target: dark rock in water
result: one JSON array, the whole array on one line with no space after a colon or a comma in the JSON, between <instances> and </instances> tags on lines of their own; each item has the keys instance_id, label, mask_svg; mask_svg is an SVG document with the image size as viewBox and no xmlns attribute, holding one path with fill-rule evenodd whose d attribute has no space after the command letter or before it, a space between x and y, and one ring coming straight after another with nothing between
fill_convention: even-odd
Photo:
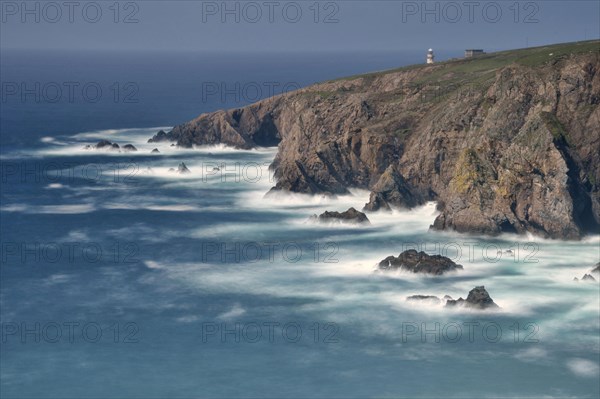
<instances>
[{"instance_id":1,"label":"dark rock in water","mask_svg":"<svg viewBox=\"0 0 600 399\"><path fill-rule=\"evenodd\" d=\"M123 148L124 151L129 152L137 151L137 148L131 144L126 144Z\"/></svg>"},{"instance_id":2,"label":"dark rock in water","mask_svg":"<svg viewBox=\"0 0 600 399\"><path fill-rule=\"evenodd\" d=\"M177 145L175 144L171 144L170 147L174 147Z\"/></svg>"},{"instance_id":3,"label":"dark rock in water","mask_svg":"<svg viewBox=\"0 0 600 399\"><path fill-rule=\"evenodd\" d=\"M440 303L441 301L437 296L427 295L413 295L408 297L407 296L407 301L427 301L431 302Z\"/></svg>"},{"instance_id":4,"label":"dark rock in water","mask_svg":"<svg viewBox=\"0 0 600 399\"><path fill-rule=\"evenodd\" d=\"M579 280L576 276L575 278L574 276L573 281L578 282Z\"/></svg>"},{"instance_id":5,"label":"dark rock in water","mask_svg":"<svg viewBox=\"0 0 600 399\"><path fill-rule=\"evenodd\" d=\"M595 273L599 273L600 275L600 263L599 261L596 265L596 267L590 272Z\"/></svg>"},{"instance_id":6,"label":"dark rock in water","mask_svg":"<svg viewBox=\"0 0 600 399\"><path fill-rule=\"evenodd\" d=\"M352 207L346 211L341 213L336 211L331 212L327 211L318 216L316 215L311 216L310 221L315 221L329 223L333 222L342 223L366 224L370 224L370 222L366 215Z\"/></svg>"},{"instance_id":7,"label":"dark rock in water","mask_svg":"<svg viewBox=\"0 0 600 399\"><path fill-rule=\"evenodd\" d=\"M581 280L584 281L596 281L596 280L593 276L589 274L585 274L582 278Z\"/></svg>"},{"instance_id":8,"label":"dark rock in water","mask_svg":"<svg viewBox=\"0 0 600 399\"><path fill-rule=\"evenodd\" d=\"M169 168L168 172L174 172L177 171L173 168Z\"/></svg>"},{"instance_id":9,"label":"dark rock in water","mask_svg":"<svg viewBox=\"0 0 600 399\"><path fill-rule=\"evenodd\" d=\"M460 298L457 300L449 300L446 302L446 306L449 307L460 305L468 307L481 309L494 308L500 307L494 302L485 289L484 286L477 286L469 292L467 299Z\"/></svg>"},{"instance_id":10,"label":"dark rock in water","mask_svg":"<svg viewBox=\"0 0 600 399\"><path fill-rule=\"evenodd\" d=\"M188 174L192 172L187 168L187 167L184 162L181 162L178 167L177 172L177 173L182 174Z\"/></svg>"},{"instance_id":11,"label":"dark rock in water","mask_svg":"<svg viewBox=\"0 0 600 399\"><path fill-rule=\"evenodd\" d=\"M101 149L115 151L119 151L120 149L119 145L117 143L113 143L107 140L101 140L93 147L96 149Z\"/></svg>"},{"instance_id":12,"label":"dark rock in water","mask_svg":"<svg viewBox=\"0 0 600 399\"><path fill-rule=\"evenodd\" d=\"M390 204L405 208L411 208L416 206L423 202L423 199L413 194L406 181L399 172L395 170L394 166L389 166L376 183L370 196L369 203L365 204L363 211L391 210Z\"/></svg>"},{"instance_id":13,"label":"dark rock in water","mask_svg":"<svg viewBox=\"0 0 600 399\"><path fill-rule=\"evenodd\" d=\"M453 300L453 299L452 297L448 295L444 295L443 300L449 301L447 300Z\"/></svg>"},{"instance_id":14,"label":"dark rock in water","mask_svg":"<svg viewBox=\"0 0 600 399\"><path fill-rule=\"evenodd\" d=\"M425 273L437 275L441 275L446 272L450 271L454 271L459 269L463 269L462 265L457 264L450 259L440 255L429 255L424 252L418 252L413 249L402 252L398 257L390 256L381 261L378 266L380 270L395 270L399 269L413 272L414 273Z\"/></svg>"},{"instance_id":15,"label":"dark rock in water","mask_svg":"<svg viewBox=\"0 0 600 399\"><path fill-rule=\"evenodd\" d=\"M160 153L160 151L156 148L155 148L150 152L153 153Z\"/></svg>"},{"instance_id":16,"label":"dark rock in water","mask_svg":"<svg viewBox=\"0 0 600 399\"><path fill-rule=\"evenodd\" d=\"M212 171L213 170L214 171L218 171L222 170L218 167L213 167Z\"/></svg>"},{"instance_id":17,"label":"dark rock in water","mask_svg":"<svg viewBox=\"0 0 600 399\"><path fill-rule=\"evenodd\" d=\"M100 140L95 146L96 149L100 149L108 147L110 147L114 144L113 143L107 140Z\"/></svg>"},{"instance_id":18,"label":"dark rock in water","mask_svg":"<svg viewBox=\"0 0 600 399\"><path fill-rule=\"evenodd\" d=\"M148 143L155 143L167 141L170 141L169 135L165 132L162 130L160 130L157 134L148 140Z\"/></svg>"},{"instance_id":19,"label":"dark rock in water","mask_svg":"<svg viewBox=\"0 0 600 399\"><path fill-rule=\"evenodd\" d=\"M90 150L94 148L90 145L86 145L82 148L85 150Z\"/></svg>"}]
</instances>

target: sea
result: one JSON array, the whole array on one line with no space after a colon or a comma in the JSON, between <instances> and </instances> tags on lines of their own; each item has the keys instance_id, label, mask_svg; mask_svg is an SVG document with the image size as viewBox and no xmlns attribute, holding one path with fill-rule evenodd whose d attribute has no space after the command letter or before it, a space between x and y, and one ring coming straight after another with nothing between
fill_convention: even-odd
<instances>
[{"instance_id":1,"label":"sea","mask_svg":"<svg viewBox=\"0 0 600 399\"><path fill-rule=\"evenodd\" d=\"M263 53L1 51L0 189L0 397L5 398L456 398L594 398L600 397L600 294L598 281L583 280L600 259L600 236L590 236L575 242L514 235L486 237L428 230L437 214L435 202L412 210L369 214L370 226L309 223L310 215L362 207L369 199L368 191L351 188L349 194L332 197L282 193L265 195L275 183L270 166L278 148L238 150L222 146L181 149L166 143L147 143L148 137L207 112L235 107L319 81L424 62L422 53ZM463 270L439 276L377 271L379 261L410 248L446 256L463 266ZM476 286L484 286L500 309L447 308L436 300L410 301L411 295L464 297ZM136 146L135 152L84 149L102 140ZM177 173L182 162L190 173Z\"/></svg>"}]
</instances>

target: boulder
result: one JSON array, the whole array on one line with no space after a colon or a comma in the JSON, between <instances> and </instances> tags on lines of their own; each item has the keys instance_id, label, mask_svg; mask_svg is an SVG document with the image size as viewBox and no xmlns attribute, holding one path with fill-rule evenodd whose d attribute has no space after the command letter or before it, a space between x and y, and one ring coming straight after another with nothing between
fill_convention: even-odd
<instances>
[{"instance_id":1,"label":"boulder","mask_svg":"<svg viewBox=\"0 0 600 399\"><path fill-rule=\"evenodd\" d=\"M389 256L380 262L378 266L380 270L403 270L410 271L414 273L421 273L437 275L441 275L446 272L455 271L459 269L463 269L462 265L457 264L450 259L440 255L429 255L422 251L418 253L414 248L401 253L398 257Z\"/></svg>"},{"instance_id":2,"label":"boulder","mask_svg":"<svg viewBox=\"0 0 600 399\"><path fill-rule=\"evenodd\" d=\"M154 154L156 153L160 153L160 151L156 148L155 148L150 152Z\"/></svg>"},{"instance_id":3,"label":"boulder","mask_svg":"<svg viewBox=\"0 0 600 399\"><path fill-rule=\"evenodd\" d=\"M327 211L318 216L316 215L311 216L310 221L329 223L338 223L361 224L370 224L370 222L366 215L352 207L346 211L341 213L336 211Z\"/></svg>"},{"instance_id":4,"label":"boulder","mask_svg":"<svg viewBox=\"0 0 600 399\"><path fill-rule=\"evenodd\" d=\"M107 140L101 140L93 147L96 149L103 150L116 151L120 151L120 147L117 143L113 143Z\"/></svg>"},{"instance_id":5,"label":"boulder","mask_svg":"<svg viewBox=\"0 0 600 399\"><path fill-rule=\"evenodd\" d=\"M484 286L477 286L469 292L467 299L460 298L457 300L447 300L446 307L453 307L458 305L473 308L481 309L496 308L500 308L492 299L486 290Z\"/></svg>"},{"instance_id":6,"label":"boulder","mask_svg":"<svg viewBox=\"0 0 600 399\"><path fill-rule=\"evenodd\" d=\"M110 147L114 144L113 143L107 140L100 140L95 146L96 149L101 149Z\"/></svg>"},{"instance_id":7,"label":"boulder","mask_svg":"<svg viewBox=\"0 0 600 399\"><path fill-rule=\"evenodd\" d=\"M125 144L127 145L123 146L123 150L126 152L132 152L137 151L137 148L131 144Z\"/></svg>"}]
</instances>

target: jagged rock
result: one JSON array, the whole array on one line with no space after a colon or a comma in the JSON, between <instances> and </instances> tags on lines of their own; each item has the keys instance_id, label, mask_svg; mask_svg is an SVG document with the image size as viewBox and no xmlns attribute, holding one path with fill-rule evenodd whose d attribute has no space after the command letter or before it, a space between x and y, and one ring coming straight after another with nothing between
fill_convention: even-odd
<instances>
[{"instance_id":1,"label":"jagged rock","mask_svg":"<svg viewBox=\"0 0 600 399\"><path fill-rule=\"evenodd\" d=\"M365 210L385 209L389 206L413 206L428 201L439 201L441 212L431 227L435 229L490 234L506 232L532 233L546 237L576 239L587 233L597 232L600 224L600 152L594 150L598 144L597 127L600 123L600 60L597 41L554 45L550 52L566 55L548 60L548 49L527 49L488 55L484 58L452 61L383 72L326 82L264 100L243 108L204 114L155 138L166 136L182 147L219 143L241 148L278 145L278 153L272 165L277 183L274 189L310 193L347 193L350 186L374 192ZM426 95L448 89L448 95L435 96L435 101L428 101Z\"/></svg>"},{"instance_id":2,"label":"jagged rock","mask_svg":"<svg viewBox=\"0 0 600 399\"><path fill-rule=\"evenodd\" d=\"M596 273L600 274L600 263L599 261L596 265L596 267L590 272L595 273Z\"/></svg>"},{"instance_id":3,"label":"jagged rock","mask_svg":"<svg viewBox=\"0 0 600 399\"><path fill-rule=\"evenodd\" d=\"M154 154L155 153L160 153L160 151L156 148L155 148L150 152Z\"/></svg>"},{"instance_id":4,"label":"jagged rock","mask_svg":"<svg viewBox=\"0 0 600 399\"><path fill-rule=\"evenodd\" d=\"M453 307L459 305L467 307L482 309L495 308L499 307L492 299L489 295L484 286L477 286L469 292L467 299L465 301L462 297L457 300L446 300L446 307Z\"/></svg>"},{"instance_id":5,"label":"jagged rock","mask_svg":"<svg viewBox=\"0 0 600 399\"><path fill-rule=\"evenodd\" d=\"M596 280L593 276L589 274L585 274L582 278L581 280L584 281L596 281Z\"/></svg>"},{"instance_id":6,"label":"jagged rock","mask_svg":"<svg viewBox=\"0 0 600 399\"><path fill-rule=\"evenodd\" d=\"M123 146L123 150L126 152L132 152L137 151L137 148L131 144L127 144Z\"/></svg>"},{"instance_id":7,"label":"jagged rock","mask_svg":"<svg viewBox=\"0 0 600 399\"><path fill-rule=\"evenodd\" d=\"M397 172L393 166L389 166L381 176L373 188L369 201L364 207L363 211L391 210L390 204L400 207L411 208L420 204L423 200L411 192L406 181L401 174Z\"/></svg>"},{"instance_id":8,"label":"jagged rock","mask_svg":"<svg viewBox=\"0 0 600 399\"><path fill-rule=\"evenodd\" d=\"M440 255L429 255L424 252L417 252L414 248L403 252L397 257L389 256L380 262L378 266L380 270L401 270L410 271L414 273L423 273L437 275L441 275L446 272L463 269L462 265L457 264L450 259Z\"/></svg>"},{"instance_id":9,"label":"jagged rock","mask_svg":"<svg viewBox=\"0 0 600 399\"><path fill-rule=\"evenodd\" d=\"M366 215L352 207L346 211L341 213L336 211L327 211L318 216L316 215L311 216L309 220L314 222L333 223L339 223L362 224L370 224L370 222Z\"/></svg>"},{"instance_id":10,"label":"jagged rock","mask_svg":"<svg viewBox=\"0 0 600 399\"><path fill-rule=\"evenodd\" d=\"M427 295L414 295L407 297L407 301L426 301L439 304L441 301L437 296Z\"/></svg>"},{"instance_id":11,"label":"jagged rock","mask_svg":"<svg viewBox=\"0 0 600 399\"><path fill-rule=\"evenodd\" d=\"M101 140L93 147L96 149L105 150L116 151L120 151L120 147L117 143L113 143L107 140Z\"/></svg>"},{"instance_id":12,"label":"jagged rock","mask_svg":"<svg viewBox=\"0 0 600 399\"><path fill-rule=\"evenodd\" d=\"M184 162L181 162L178 167L177 172L177 173L182 174L188 174L192 172L187 168L187 167Z\"/></svg>"},{"instance_id":13,"label":"jagged rock","mask_svg":"<svg viewBox=\"0 0 600 399\"><path fill-rule=\"evenodd\" d=\"M155 143L167 141L171 141L168 134L165 131L161 130L157 133L157 134L148 140L148 143Z\"/></svg>"}]
</instances>

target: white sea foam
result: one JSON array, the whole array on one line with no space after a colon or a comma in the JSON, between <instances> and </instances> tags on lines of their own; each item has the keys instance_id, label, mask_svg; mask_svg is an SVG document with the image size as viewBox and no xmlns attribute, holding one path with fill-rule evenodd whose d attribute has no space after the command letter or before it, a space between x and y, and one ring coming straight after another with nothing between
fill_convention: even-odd
<instances>
[{"instance_id":1,"label":"white sea foam","mask_svg":"<svg viewBox=\"0 0 600 399\"><path fill-rule=\"evenodd\" d=\"M579 377L590 378L600 378L600 368L598 363L586 359L576 358L568 360L567 365L568 369L574 374Z\"/></svg>"}]
</instances>

